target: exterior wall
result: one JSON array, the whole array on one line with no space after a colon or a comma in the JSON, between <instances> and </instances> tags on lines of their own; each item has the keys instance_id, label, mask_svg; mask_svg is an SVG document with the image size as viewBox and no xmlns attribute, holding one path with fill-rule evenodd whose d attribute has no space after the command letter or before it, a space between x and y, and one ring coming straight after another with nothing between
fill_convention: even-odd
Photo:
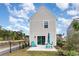
<instances>
[{"instance_id":1,"label":"exterior wall","mask_svg":"<svg viewBox=\"0 0 79 59\"><path fill-rule=\"evenodd\" d=\"M37 38L33 38L36 36L46 36L46 42L44 43L47 43L48 35L49 32L50 34L51 38L50 36L51 42L52 43L53 41L53 46L56 46L56 17L52 16L52 15L45 7L41 7L35 15L31 18L30 27L30 44L31 46L31 42L34 41L35 41L36 45L37 43ZM44 22L45 20L48 21L48 28L44 28Z\"/></svg>"}]
</instances>

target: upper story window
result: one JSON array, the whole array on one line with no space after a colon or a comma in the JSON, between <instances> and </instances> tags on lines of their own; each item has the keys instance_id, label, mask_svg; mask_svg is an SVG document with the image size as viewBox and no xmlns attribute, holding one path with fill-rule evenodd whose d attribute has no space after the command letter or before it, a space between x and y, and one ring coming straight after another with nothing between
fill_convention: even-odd
<instances>
[{"instance_id":1,"label":"upper story window","mask_svg":"<svg viewBox=\"0 0 79 59\"><path fill-rule=\"evenodd\" d=\"M44 28L48 28L48 21L44 21Z\"/></svg>"}]
</instances>

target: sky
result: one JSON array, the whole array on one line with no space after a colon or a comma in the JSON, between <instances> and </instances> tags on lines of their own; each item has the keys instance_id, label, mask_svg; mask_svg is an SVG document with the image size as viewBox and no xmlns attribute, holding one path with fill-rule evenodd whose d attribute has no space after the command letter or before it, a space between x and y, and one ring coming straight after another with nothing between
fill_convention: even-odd
<instances>
[{"instance_id":1,"label":"sky","mask_svg":"<svg viewBox=\"0 0 79 59\"><path fill-rule=\"evenodd\" d=\"M57 19L56 20L56 33L59 34L63 34L63 32L66 36L67 29L72 21L74 17L75 18L79 16L79 11L78 13L79 9L79 4L77 3L42 3L44 4L40 3L0 3L0 25L4 28L8 30L18 31L22 30L25 34L29 35L29 26L30 22L29 24L30 18L31 16L35 14L38 10L40 6L44 5L51 13L55 15Z\"/></svg>"}]
</instances>

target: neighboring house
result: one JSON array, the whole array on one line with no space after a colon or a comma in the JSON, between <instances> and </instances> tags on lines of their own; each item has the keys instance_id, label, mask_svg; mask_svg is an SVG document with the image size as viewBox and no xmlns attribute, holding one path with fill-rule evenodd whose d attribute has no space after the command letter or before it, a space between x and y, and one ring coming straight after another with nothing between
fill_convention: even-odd
<instances>
[{"instance_id":1,"label":"neighboring house","mask_svg":"<svg viewBox=\"0 0 79 59\"><path fill-rule=\"evenodd\" d=\"M63 35L61 34L56 34L57 40L63 40Z\"/></svg>"},{"instance_id":2,"label":"neighboring house","mask_svg":"<svg viewBox=\"0 0 79 59\"><path fill-rule=\"evenodd\" d=\"M65 34L56 34L57 40L67 41L65 39L67 38L63 35Z\"/></svg>"},{"instance_id":3,"label":"neighboring house","mask_svg":"<svg viewBox=\"0 0 79 59\"><path fill-rule=\"evenodd\" d=\"M45 6L41 6L37 12L36 11L36 15L35 13L31 18L30 25L30 46L34 47L45 46L49 43L50 44L53 46L56 46L56 17L52 14L53 13L48 10L47 9Z\"/></svg>"},{"instance_id":4,"label":"neighboring house","mask_svg":"<svg viewBox=\"0 0 79 59\"><path fill-rule=\"evenodd\" d=\"M79 22L79 18L74 18L67 30L67 36L69 36L73 34L74 32L75 34L75 31L73 27L72 27L74 22Z\"/></svg>"}]
</instances>

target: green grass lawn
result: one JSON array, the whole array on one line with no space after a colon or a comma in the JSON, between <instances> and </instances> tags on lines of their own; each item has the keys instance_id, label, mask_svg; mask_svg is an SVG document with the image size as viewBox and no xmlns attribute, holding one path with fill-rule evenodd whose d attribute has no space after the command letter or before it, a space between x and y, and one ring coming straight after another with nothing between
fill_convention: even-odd
<instances>
[{"instance_id":1,"label":"green grass lawn","mask_svg":"<svg viewBox=\"0 0 79 59\"><path fill-rule=\"evenodd\" d=\"M25 49L22 49L14 51L12 53L8 53L4 55L6 56L56 56L57 54L57 52L53 51L27 51L26 47Z\"/></svg>"}]
</instances>

